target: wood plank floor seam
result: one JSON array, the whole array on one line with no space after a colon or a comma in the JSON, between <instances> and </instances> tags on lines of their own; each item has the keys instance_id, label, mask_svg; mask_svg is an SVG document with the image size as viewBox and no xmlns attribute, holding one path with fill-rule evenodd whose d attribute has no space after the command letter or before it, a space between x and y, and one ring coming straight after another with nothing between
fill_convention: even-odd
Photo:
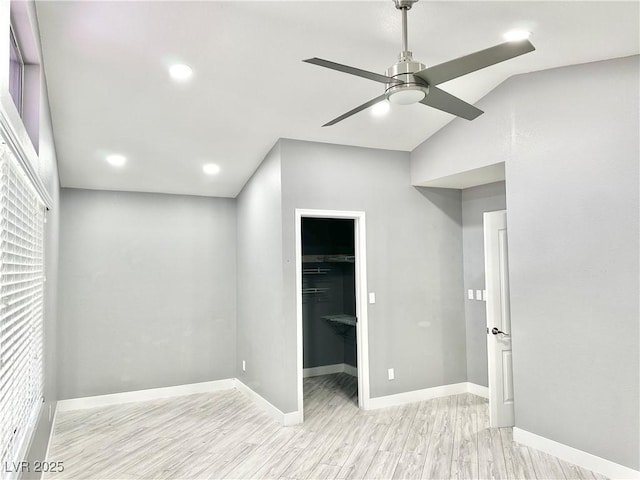
<instances>
[{"instance_id":1,"label":"wood plank floor seam","mask_svg":"<svg viewBox=\"0 0 640 480\"><path fill-rule=\"evenodd\" d=\"M59 413L50 447L49 462L62 461L65 471L45 474L45 480L137 480L158 479L187 480L264 478L286 480L346 479L534 479L538 480L561 479L607 480L603 476L514 442L511 428L489 428L488 400L469 394L461 394L372 411L359 410L357 406L357 378L344 373L304 378L305 423L297 426L283 427L236 389L187 396Z\"/></svg>"}]
</instances>

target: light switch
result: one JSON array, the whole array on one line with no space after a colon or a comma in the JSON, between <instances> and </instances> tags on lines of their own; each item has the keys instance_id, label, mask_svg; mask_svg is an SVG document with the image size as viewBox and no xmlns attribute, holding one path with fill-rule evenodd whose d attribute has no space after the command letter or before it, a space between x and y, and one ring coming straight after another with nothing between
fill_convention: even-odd
<instances>
[{"instance_id":1,"label":"light switch","mask_svg":"<svg viewBox=\"0 0 640 480\"><path fill-rule=\"evenodd\" d=\"M482 300L482 291L480 290L476 290L476 300Z\"/></svg>"},{"instance_id":2,"label":"light switch","mask_svg":"<svg viewBox=\"0 0 640 480\"><path fill-rule=\"evenodd\" d=\"M474 298L474 293L472 289L469 289L468 292L468 298L469 300L473 300Z\"/></svg>"},{"instance_id":3,"label":"light switch","mask_svg":"<svg viewBox=\"0 0 640 480\"><path fill-rule=\"evenodd\" d=\"M369 298L369 303L371 304L375 304L376 302L376 297L374 292L371 292L368 294Z\"/></svg>"},{"instance_id":4,"label":"light switch","mask_svg":"<svg viewBox=\"0 0 640 480\"><path fill-rule=\"evenodd\" d=\"M485 301L486 301L486 289L482 291L482 300Z\"/></svg>"}]
</instances>

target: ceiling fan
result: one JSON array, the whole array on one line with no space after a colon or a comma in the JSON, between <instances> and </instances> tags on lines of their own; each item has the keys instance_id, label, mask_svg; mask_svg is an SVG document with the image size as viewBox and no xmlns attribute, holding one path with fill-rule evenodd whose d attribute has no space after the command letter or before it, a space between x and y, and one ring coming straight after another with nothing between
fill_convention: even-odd
<instances>
[{"instance_id":1,"label":"ceiling fan","mask_svg":"<svg viewBox=\"0 0 640 480\"><path fill-rule=\"evenodd\" d=\"M393 103L406 105L418 102L471 121L483 113L483 111L468 103L438 88L436 85L532 51L536 48L526 39L507 42L446 62L428 68L420 62L413 60L412 52L408 50L407 13L418 0L393 0L397 9L402 12L402 48L398 62L387 69L384 75L313 57L302 61L365 78L385 84L385 93L326 123L323 127L333 125L386 99Z\"/></svg>"}]
</instances>

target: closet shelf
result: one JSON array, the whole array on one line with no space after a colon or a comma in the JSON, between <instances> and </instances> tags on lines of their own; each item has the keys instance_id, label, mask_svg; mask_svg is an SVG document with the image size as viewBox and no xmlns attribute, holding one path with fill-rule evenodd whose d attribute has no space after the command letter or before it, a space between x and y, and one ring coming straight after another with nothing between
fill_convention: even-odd
<instances>
[{"instance_id":1,"label":"closet shelf","mask_svg":"<svg viewBox=\"0 0 640 480\"><path fill-rule=\"evenodd\" d=\"M309 263L355 263L355 256L350 254L333 254L329 255L302 255L302 264Z\"/></svg>"},{"instance_id":2,"label":"closet shelf","mask_svg":"<svg viewBox=\"0 0 640 480\"><path fill-rule=\"evenodd\" d=\"M355 316L344 314L339 314L337 315L330 315L322 316L321 318L328 321L339 323L351 326L356 326L357 320Z\"/></svg>"}]
</instances>

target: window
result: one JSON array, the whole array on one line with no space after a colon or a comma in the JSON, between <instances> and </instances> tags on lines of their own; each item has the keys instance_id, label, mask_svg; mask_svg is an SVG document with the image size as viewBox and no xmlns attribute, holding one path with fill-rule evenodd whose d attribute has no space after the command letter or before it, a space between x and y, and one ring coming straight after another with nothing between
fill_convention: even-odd
<instances>
[{"instance_id":1,"label":"window","mask_svg":"<svg viewBox=\"0 0 640 480\"><path fill-rule=\"evenodd\" d=\"M2 466L21 460L28 442L34 430L42 403L43 379L44 247L44 207L36 191L14 155L7 145L0 141L0 461ZM8 474L2 469L1 478Z\"/></svg>"},{"instance_id":2,"label":"window","mask_svg":"<svg viewBox=\"0 0 640 480\"><path fill-rule=\"evenodd\" d=\"M23 95L24 73L24 62L14 31L13 26L10 29L10 57L9 80L9 91L19 113L21 117L23 113Z\"/></svg>"}]
</instances>

